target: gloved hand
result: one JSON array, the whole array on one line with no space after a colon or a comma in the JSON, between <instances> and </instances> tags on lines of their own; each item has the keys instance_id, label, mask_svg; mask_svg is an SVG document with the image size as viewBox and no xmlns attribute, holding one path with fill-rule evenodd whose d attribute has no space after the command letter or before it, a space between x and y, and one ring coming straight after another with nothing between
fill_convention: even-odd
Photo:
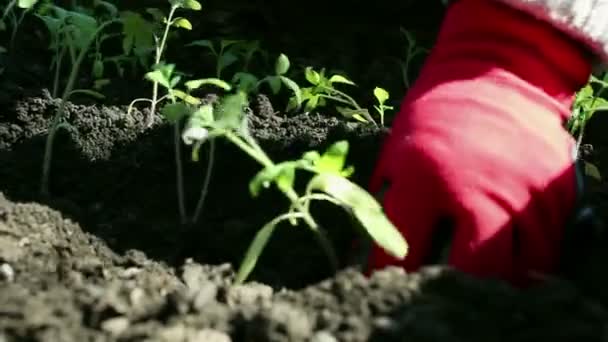
<instances>
[{"instance_id":1,"label":"gloved hand","mask_svg":"<svg viewBox=\"0 0 608 342\"><path fill-rule=\"evenodd\" d=\"M574 206L577 190L574 162L574 141L562 126L570 114L574 93L585 84L591 72L591 55L585 48L550 25L494 0L458 0L448 8L438 39L417 80L406 96L383 148L370 185L371 192L380 192L384 183L388 186L383 196L383 204L387 215L400 230L410 245L409 255L402 261L392 258L377 246L373 248L369 262L370 271L389 265L400 265L410 272L433 260L429 260L434 237L441 234L440 227L451 227L451 243L446 262L455 268L477 276L503 279L517 285L528 284L533 273L549 274L555 271L559 258L564 226Z\"/></svg>"}]
</instances>

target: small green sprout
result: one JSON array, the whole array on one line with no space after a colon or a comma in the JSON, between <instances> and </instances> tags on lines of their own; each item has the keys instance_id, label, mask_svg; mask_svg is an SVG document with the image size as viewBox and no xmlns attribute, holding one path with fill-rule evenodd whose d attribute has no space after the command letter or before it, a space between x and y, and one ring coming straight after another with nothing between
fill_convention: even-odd
<instances>
[{"instance_id":1,"label":"small green sprout","mask_svg":"<svg viewBox=\"0 0 608 342\"><path fill-rule=\"evenodd\" d=\"M234 76L232 82L234 84L241 90L248 94L258 92L261 85L268 84L273 94L275 95L279 93L284 85L292 91L294 100L298 107L300 106L303 100L300 88L296 82L286 76L285 76L291 65L288 57L284 54L280 54L275 63L274 74L260 79L254 75L246 72L237 72Z\"/></svg>"},{"instance_id":2,"label":"small green sprout","mask_svg":"<svg viewBox=\"0 0 608 342\"><path fill-rule=\"evenodd\" d=\"M175 65L161 63L156 65L153 71L149 72L145 75L146 79L162 86L168 93L164 96L170 100L161 110L161 114L174 126L174 144L175 154L177 190L178 207L181 223L184 224L188 222L188 218L186 213L183 178L183 170L181 152L181 128L180 124L191 110L192 106L200 105L202 101L198 98L191 95L190 93L204 85L213 85L225 91L231 90L231 86L227 83L219 79L212 78L191 80L184 83L186 91L176 88L182 79L180 75L175 75ZM209 163L205 180L193 217L189 221L192 223L196 223L200 217L207 191L213 166L214 154L214 147L213 144L210 148Z\"/></svg>"},{"instance_id":3,"label":"small green sprout","mask_svg":"<svg viewBox=\"0 0 608 342\"><path fill-rule=\"evenodd\" d=\"M608 87L608 72L605 72L601 79L591 74L588 84L577 92L573 106L572 114L567 123L567 127L571 134L578 135L576 148L577 154L582 144L586 126L588 122L595 113L599 111L604 111L608 110L608 101L601 97ZM602 179L598 168L585 160L585 173L597 179ZM600 87L597 91L593 88L594 84Z\"/></svg>"},{"instance_id":4,"label":"small green sprout","mask_svg":"<svg viewBox=\"0 0 608 342\"><path fill-rule=\"evenodd\" d=\"M161 38L154 36L156 42L154 66L161 64L162 57L165 50L170 28L175 27L189 30L193 29L191 24L185 17L174 17L178 9L183 9L197 11L201 10L202 6L197 0L169 0L170 6L169 15L161 20L165 23ZM157 81L153 81L153 85L152 98L139 98L132 101L129 106L128 113L132 110L133 105L138 102L150 102L150 111L147 122L147 126L151 127L154 121L154 116L156 112L156 107L163 98L159 98L158 90L159 84ZM160 14L153 10L152 13Z\"/></svg>"},{"instance_id":5,"label":"small green sprout","mask_svg":"<svg viewBox=\"0 0 608 342\"><path fill-rule=\"evenodd\" d=\"M410 88L411 82L409 75L412 60L419 55L430 52L429 50L418 45L414 36L408 31L402 27L400 27L400 31L406 39L407 43L407 47L405 55L405 59L399 63L401 70L403 83L406 89Z\"/></svg>"},{"instance_id":6,"label":"small green sprout","mask_svg":"<svg viewBox=\"0 0 608 342\"><path fill-rule=\"evenodd\" d=\"M385 105L384 103L389 99L389 94L385 89L378 87L376 87L373 92L375 97L379 104L374 106L380 117L380 122L383 127L384 125L385 110L393 110L394 108L395 107Z\"/></svg>"},{"instance_id":7,"label":"small green sprout","mask_svg":"<svg viewBox=\"0 0 608 342\"><path fill-rule=\"evenodd\" d=\"M355 85L355 83L341 75L335 74L329 77L325 76L325 69L322 69L318 72L311 67L305 67L305 78L313 86L300 89L302 97L301 100L293 96L288 105L288 110L292 110L298 108L300 103L306 102L304 110L309 111L327 105L327 99L349 107L343 107L339 106L335 108L344 116L348 118L353 118L362 122L371 122L377 125L371 116L368 110L361 107L353 98L342 91L335 88L335 84L342 84Z\"/></svg>"},{"instance_id":8,"label":"small green sprout","mask_svg":"<svg viewBox=\"0 0 608 342\"><path fill-rule=\"evenodd\" d=\"M57 89L59 76L63 58L68 55L71 67L67 82L63 90L59 107L53 119L47 136L42 171L40 190L42 195L47 196L49 192L49 181L54 139L58 130L62 128L70 128L69 124L65 120L65 107L71 96L78 93L86 94L98 98L103 98L102 94L90 89L74 89L75 83L79 73L80 67L92 45L102 31L112 24L119 23L121 19L110 19L99 23L95 18L82 13L67 10L51 4L47 4L42 14L37 14L45 23L51 34L52 39L51 48L55 53L56 76L53 88Z\"/></svg>"},{"instance_id":9,"label":"small green sprout","mask_svg":"<svg viewBox=\"0 0 608 342\"><path fill-rule=\"evenodd\" d=\"M250 245L239 268L236 278L237 284L245 281L253 270L262 252L276 228L283 222L288 222L295 227L301 221L314 233L328 257L331 266L335 271L338 266L338 260L329 238L310 213L310 206L313 201L328 201L344 208L354 215L374 240L389 253L398 258L404 258L407 253L408 245L399 232L387 218L375 198L362 188L347 179L353 172L353 167L345 167L346 156L348 152L348 142L342 141L333 144L323 155L316 151L305 152L301 159L274 163L249 132L244 109L248 104L248 96L242 89L223 97L219 105L205 104L190 112L187 126L181 137L187 145L200 145L206 141L221 137L227 139L264 167L254 176L249 185L251 196L257 197L262 189L275 186L288 198L291 204L287 212L276 217L262 227ZM303 195L299 195L294 187L297 170L310 172L312 176Z\"/></svg>"},{"instance_id":10,"label":"small green sprout","mask_svg":"<svg viewBox=\"0 0 608 342\"><path fill-rule=\"evenodd\" d=\"M192 46L205 47L215 58L215 77L222 78L222 71L237 62L244 44L248 43L246 41L238 40L221 40L217 48L212 41L204 39L205 40L195 40L186 46ZM249 51L253 57L254 51Z\"/></svg>"}]
</instances>

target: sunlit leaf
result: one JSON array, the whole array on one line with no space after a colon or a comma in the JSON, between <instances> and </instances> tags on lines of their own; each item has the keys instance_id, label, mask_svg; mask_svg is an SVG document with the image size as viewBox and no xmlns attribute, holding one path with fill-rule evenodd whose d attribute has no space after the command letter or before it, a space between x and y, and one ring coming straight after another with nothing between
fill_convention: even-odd
<instances>
[{"instance_id":1,"label":"sunlit leaf","mask_svg":"<svg viewBox=\"0 0 608 342\"><path fill-rule=\"evenodd\" d=\"M344 140L343 141L339 141L333 144L322 154L320 158L316 161L315 166L319 173L329 173L340 174L344 167L349 148L349 143Z\"/></svg>"},{"instance_id":2,"label":"sunlit leaf","mask_svg":"<svg viewBox=\"0 0 608 342\"><path fill-rule=\"evenodd\" d=\"M344 206L349 209L376 243L388 253L394 257L400 259L404 259L408 252L408 245L404 238L398 230L385 215L380 205L372 195L356 184L338 175L330 173L315 175L310 182L308 188L309 193L315 190L321 191L330 195L339 201Z\"/></svg>"},{"instance_id":3,"label":"sunlit leaf","mask_svg":"<svg viewBox=\"0 0 608 342\"><path fill-rule=\"evenodd\" d=\"M278 58L277 59L275 66L275 73L278 75L282 75L286 73L289 70L290 66L290 62L288 58L285 54L280 54Z\"/></svg>"},{"instance_id":4,"label":"sunlit leaf","mask_svg":"<svg viewBox=\"0 0 608 342\"><path fill-rule=\"evenodd\" d=\"M355 85L356 84L345 77L340 75L334 75L330 77L329 82L330 84L337 83L342 83L351 85Z\"/></svg>"},{"instance_id":5,"label":"sunlit leaf","mask_svg":"<svg viewBox=\"0 0 608 342\"><path fill-rule=\"evenodd\" d=\"M17 6L22 9L29 9L33 7L38 1L39 0L18 0Z\"/></svg>"},{"instance_id":6,"label":"sunlit leaf","mask_svg":"<svg viewBox=\"0 0 608 342\"><path fill-rule=\"evenodd\" d=\"M316 71L311 68L313 67L306 67L305 72L305 77L307 81L314 85L318 85L321 80L321 77L319 73Z\"/></svg>"},{"instance_id":7,"label":"sunlit leaf","mask_svg":"<svg viewBox=\"0 0 608 342\"><path fill-rule=\"evenodd\" d=\"M188 30L192 30L192 24L185 18L180 17L173 20L172 25L173 26L181 28Z\"/></svg>"},{"instance_id":8,"label":"sunlit leaf","mask_svg":"<svg viewBox=\"0 0 608 342\"><path fill-rule=\"evenodd\" d=\"M267 188L275 182L279 189L285 190L292 187L295 179L295 170L296 164L293 162L286 162L278 164L263 169L258 172L249 183L249 189L252 196L257 197L263 188Z\"/></svg>"},{"instance_id":9,"label":"sunlit leaf","mask_svg":"<svg viewBox=\"0 0 608 342\"><path fill-rule=\"evenodd\" d=\"M379 103L384 103L389 98L389 94L385 89L378 87L376 87L373 92L375 96Z\"/></svg>"},{"instance_id":10,"label":"sunlit leaf","mask_svg":"<svg viewBox=\"0 0 608 342\"><path fill-rule=\"evenodd\" d=\"M169 91L172 95L191 105L198 105L202 102L201 101L200 99L177 89L173 89Z\"/></svg>"},{"instance_id":11,"label":"sunlit leaf","mask_svg":"<svg viewBox=\"0 0 608 342\"><path fill-rule=\"evenodd\" d=\"M224 81L220 79L216 78L206 78L204 79L200 79L192 80L185 82L185 86L190 90L194 90L199 88L204 85L213 85L224 90L229 91L232 89L231 85Z\"/></svg>"},{"instance_id":12,"label":"sunlit leaf","mask_svg":"<svg viewBox=\"0 0 608 342\"><path fill-rule=\"evenodd\" d=\"M297 106L298 109L303 101L303 100L300 87L297 84L297 83L290 79L284 76L279 76L284 85L289 88L293 93Z\"/></svg>"}]
</instances>

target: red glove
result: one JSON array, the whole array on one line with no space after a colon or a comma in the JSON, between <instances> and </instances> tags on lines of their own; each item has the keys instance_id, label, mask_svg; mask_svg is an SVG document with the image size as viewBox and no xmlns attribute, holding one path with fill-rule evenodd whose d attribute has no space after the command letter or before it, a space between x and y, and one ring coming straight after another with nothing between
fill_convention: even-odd
<instances>
[{"instance_id":1,"label":"red glove","mask_svg":"<svg viewBox=\"0 0 608 342\"><path fill-rule=\"evenodd\" d=\"M522 285L527 284L532 273L551 273L556 270L565 223L574 208L577 187L573 155L575 142L562 126L569 115L575 92L585 84L591 72L591 57L584 48L550 25L494 0L459 0L449 8L436 44L414 86L406 96L384 147L371 183L371 192L380 191L384 181L389 186L384 194L383 203L387 215L400 230L411 247L404 261L393 259L378 247L374 247L369 263L372 270L389 265L399 265L412 272L427 262L441 222L449 222L453 233L447 263L455 268L477 276L498 278Z\"/></svg>"}]
</instances>

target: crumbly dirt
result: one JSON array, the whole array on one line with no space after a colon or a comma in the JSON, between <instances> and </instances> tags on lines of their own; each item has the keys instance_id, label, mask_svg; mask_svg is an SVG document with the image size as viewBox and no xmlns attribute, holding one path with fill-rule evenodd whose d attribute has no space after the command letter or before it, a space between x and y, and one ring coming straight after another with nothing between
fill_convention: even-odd
<instances>
[{"instance_id":1,"label":"crumbly dirt","mask_svg":"<svg viewBox=\"0 0 608 342\"><path fill-rule=\"evenodd\" d=\"M140 74L112 75L103 105L77 96L66 107L71 127L58 133L53 150L49 197L41 196L39 190L43 155L48 125L59 103L46 89L52 76L48 71L49 54L39 35L39 22L27 17L14 50L0 56L0 150L0 342L27 341L148 341L152 342L305 341L309 342L388 341L608 341L608 272L608 234L584 222L570 247L568 277L552 279L522 292L500 282L475 279L441 266L431 266L411 275L393 267L367 277L348 262L355 229L345 212L331 206L315 206L316 217L329 235L343 263L337 274L328 268L326 258L309 230L284 226L276 231L246 285L233 284L235 270L255 233L267 221L288 207L283 196L270 188L255 200L248 194L248 183L260 166L229 144L218 142L211 182L201 219L195 224L180 224L177 208L172 128L157 117L151 129L144 125L148 112L137 108L127 115L127 105L132 99L150 94ZM406 50L399 26L412 31L423 46L429 46L439 25L442 8L440 2L381 0L363 7L351 2L297 2L244 0L208 0L203 15L190 17L195 29L180 34L181 43L212 37L239 37L262 40L271 57L284 51L295 65L311 65L355 76L358 84L351 95L369 104L369 90L378 84L399 95L403 88L398 61ZM255 97L249 117L253 135L276 161L296 158L309 149L321 150L341 138L350 141L349 163L355 166L353 180L364 186L369 178L385 130L347 122L324 110L294 115L282 113L284 98ZM608 140L605 136L608 118L597 114L588 126L584 158L594 163L604 175L608 174ZM203 148L200 162L191 162L188 148L183 149L187 212L194 210L207 168L207 150ZM214 61L197 50L169 49L167 59L195 75L210 75ZM590 182L589 198L603 218L608 221L608 181ZM146 0L123 8L166 7L166 0ZM272 62L253 66L257 72L272 70ZM83 75L78 84L86 88L92 81ZM310 25L310 9L314 8L317 25Z\"/></svg>"},{"instance_id":2,"label":"crumbly dirt","mask_svg":"<svg viewBox=\"0 0 608 342\"><path fill-rule=\"evenodd\" d=\"M430 267L412 275L390 268L366 278L355 268L346 267L334 275L324 268L325 258L306 230L282 229L272 240L249 284L233 286L234 268L255 231L285 204L275 193L253 202L246 193L246 184L256 166L228 146L220 146L213 186L203 219L195 226L180 226L176 216L170 128L158 123L151 129L144 129L142 111L127 115L124 107L68 105L73 130L64 133L56 144L52 178L52 199L37 197L39 169L46 123L57 103L44 92L15 102L0 124L0 184L3 194L0 198L0 340L7 341L489 341L529 341L543 338L559 341L599 341L608 340L608 312L598 299L566 281L552 280L536 288L521 292L498 282L476 280L441 266ZM360 182L366 179L383 132L366 126L349 124L335 118L313 114L290 117L258 111L265 104L252 105L251 122L254 134L275 158L287 159L341 138L350 140ZM346 220L334 211L319 210L323 221L338 245L352 237ZM188 199L194 201L204 162L187 164L188 188L194 188Z\"/></svg>"}]
</instances>

